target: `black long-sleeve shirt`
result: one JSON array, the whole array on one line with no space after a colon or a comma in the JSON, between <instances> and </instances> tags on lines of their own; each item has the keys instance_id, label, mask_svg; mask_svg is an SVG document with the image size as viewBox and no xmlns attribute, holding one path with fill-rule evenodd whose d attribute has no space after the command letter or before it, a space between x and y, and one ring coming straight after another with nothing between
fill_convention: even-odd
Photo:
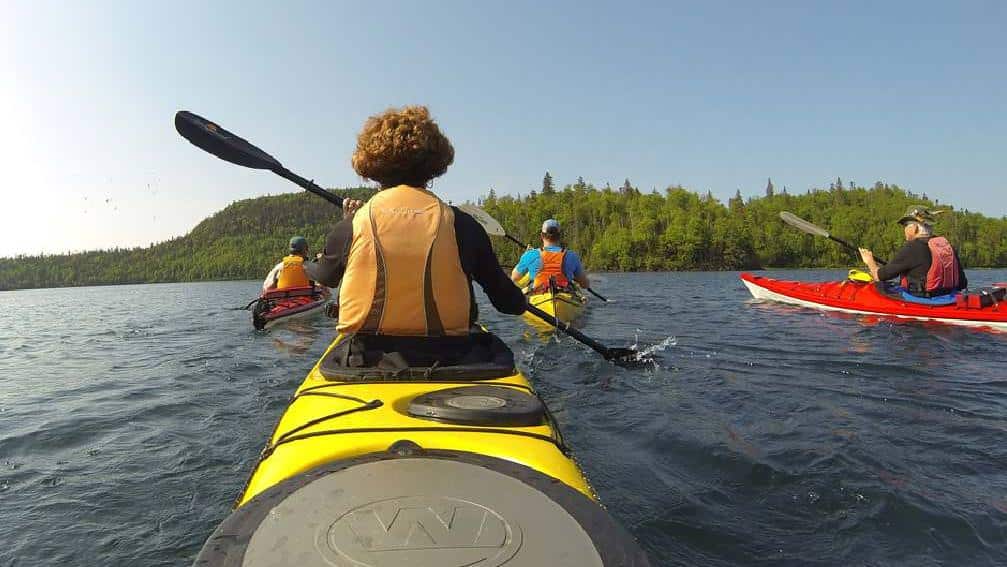
<instances>
[{"instance_id":1,"label":"black long-sleeve shirt","mask_svg":"<svg viewBox=\"0 0 1007 567\"><path fill-rule=\"evenodd\" d=\"M525 311L526 300L522 292L503 271L492 248L489 237L482 226L472 216L452 206L454 213L454 227L462 268L468 278L471 301L470 310L470 323L474 324L478 319L478 311L472 287L473 279L479 284L497 310L505 314L519 315ZM305 264L306 271L313 280L330 287L338 287L346 268L353 236L352 219L346 218L337 223L328 236L323 254L318 261Z\"/></svg>"},{"instance_id":2,"label":"black long-sleeve shirt","mask_svg":"<svg viewBox=\"0 0 1007 567\"><path fill-rule=\"evenodd\" d=\"M932 263L932 256L928 245L929 237L921 237L907 242L889 263L879 268L878 273L879 280L884 281L906 275L909 285L909 292L918 295L926 294L926 285L927 275ZM959 289L965 289L968 283L964 270L959 259ZM957 260L957 251L954 252Z\"/></svg>"}]
</instances>

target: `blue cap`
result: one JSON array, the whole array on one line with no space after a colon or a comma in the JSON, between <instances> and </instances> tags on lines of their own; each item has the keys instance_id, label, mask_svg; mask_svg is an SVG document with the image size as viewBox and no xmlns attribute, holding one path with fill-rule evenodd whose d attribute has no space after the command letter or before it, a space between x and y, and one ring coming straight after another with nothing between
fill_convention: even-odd
<instances>
[{"instance_id":1,"label":"blue cap","mask_svg":"<svg viewBox=\"0 0 1007 567\"><path fill-rule=\"evenodd\" d=\"M554 219L549 219L543 222L541 230L542 233L556 233L560 232L560 225L558 221Z\"/></svg>"}]
</instances>

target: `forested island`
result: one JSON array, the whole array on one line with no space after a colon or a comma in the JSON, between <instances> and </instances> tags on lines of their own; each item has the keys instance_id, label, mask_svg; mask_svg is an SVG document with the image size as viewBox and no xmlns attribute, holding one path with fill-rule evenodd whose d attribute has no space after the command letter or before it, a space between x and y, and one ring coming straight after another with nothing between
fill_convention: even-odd
<instances>
[{"instance_id":1,"label":"forested island","mask_svg":"<svg viewBox=\"0 0 1007 567\"><path fill-rule=\"evenodd\" d=\"M826 239L809 236L779 221L779 212L786 210L827 229L837 237L871 248L881 256L890 256L904 242L902 228L895 222L909 206L923 204L932 209L945 209L934 228L950 239L967 267L1007 267L1007 218L990 218L977 213L956 210L951 206L880 181L866 188L838 179L827 187L793 195L784 188L778 191L769 179L763 196L746 199L738 192L725 205L708 193L702 195L679 186L643 193L627 180L618 188L596 188L582 180L557 190L547 172L540 189L522 197L497 196L492 192L479 203L514 234L532 240L543 219L553 216L562 223L568 247L582 253L590 269L614 271L727 270L762 268L844 267L860 263L849 252ZM500 242L498 248L502 262L514 262L518 252Z\"/></svg>"},{"instance_id":2,"label":"forested island","mask_svg":"<svg viewBox=\"0 0 1007 567\"><path fill-rule=\"evenodd\" d=\"M511 234L536 246L540 223L551 216L562 223L567 246L578 251L591 271L729 270L771 267L846 267L860 263L845 250L828 240L803 234L779 221L778 213L786 209L831 231L834 235L871 248L881 256L890 256L903 240L901 228L894 222L909 205L923 204L934 209L950 209L935 226L955 244L966 267L1007 267L1007 218L990 218L974 212L962 211L883 182L865 188L838 179L827 187L793 195L768 181L764 196L744 199L739 192L725 204L708 194L699 194L679 186L642 192L627 179L619 188L593 186L581 180L557 189L547 172L541 187L522 196L497 196L492 189L478 203L499 220ZM258 279L283 255L289 237L297 233L306 236L313 250L321 250L327 230L342 217L334 207L309 193L300 192L238 201L201 222L187 235L146 247L0 259L0 290L27 288L209 280ZM502 264L514 264L521 250L500 238L495 244ZM368 198L373 188L332 189L337 194Z\"/></svg>"}]
</instances>

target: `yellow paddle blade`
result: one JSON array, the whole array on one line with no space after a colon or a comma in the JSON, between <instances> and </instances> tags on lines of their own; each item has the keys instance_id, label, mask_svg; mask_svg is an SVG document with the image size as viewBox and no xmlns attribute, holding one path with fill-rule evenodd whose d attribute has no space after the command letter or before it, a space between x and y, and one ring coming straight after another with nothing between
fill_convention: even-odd
<instances>
[{"instance_id":1,"label":"yellow paddle blade","mask_svg":"<svg viewBox=\"0 0 1007 567\"><path fill-rule=\"evenodd\" d=\"M465 203L456 207L470 215L483 226L487 233L492 236L506 236L506 232L499 222L482 209L470 203Z\"/></svg>"}]
</instances>

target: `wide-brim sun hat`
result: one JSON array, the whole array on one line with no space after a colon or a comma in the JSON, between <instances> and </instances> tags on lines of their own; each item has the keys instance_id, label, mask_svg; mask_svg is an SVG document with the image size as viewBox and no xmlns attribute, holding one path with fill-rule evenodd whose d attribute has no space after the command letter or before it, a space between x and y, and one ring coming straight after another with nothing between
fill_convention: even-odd
<instances>
[{"instance_id":1,"label":"wide-brim sun hat","mask_svg":"<svg viewBox=\"0 0 1007 567\"><path fill-rule=\"evenodd\" d=\"M907 208L906 213L897 221L901 226L909 222L926 223L931 223L934 219L934 213L921 206L911 206Z\"/></svg>"}]
</instances>

